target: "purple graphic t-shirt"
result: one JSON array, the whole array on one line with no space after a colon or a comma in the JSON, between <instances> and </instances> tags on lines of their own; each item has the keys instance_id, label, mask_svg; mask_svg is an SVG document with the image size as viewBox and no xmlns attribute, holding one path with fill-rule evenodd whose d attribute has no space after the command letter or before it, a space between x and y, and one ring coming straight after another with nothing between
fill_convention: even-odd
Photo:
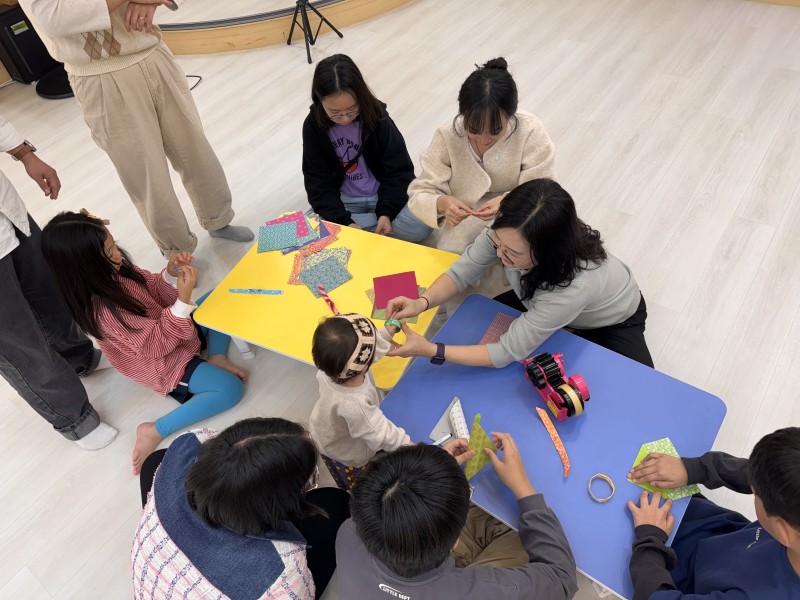
<instances>
[{"instance_id":1,"label":"purple graphic t-shirt","mask_svg":"<svg viewBox=\"0 0 800 600\"><path fill-rule=\"evenodd\" d=\"M355 121L347 125L334 124L329 130L329 137L334 149L342 164L346 164L355 158L361 148L362 134L360 121ZM344 180L340 190L344 194L357 197L367 197L376 195L380 184L369 169L363 157L360 155L357 162L350 167L345 174Z\"/></svg>"}]
</instances>

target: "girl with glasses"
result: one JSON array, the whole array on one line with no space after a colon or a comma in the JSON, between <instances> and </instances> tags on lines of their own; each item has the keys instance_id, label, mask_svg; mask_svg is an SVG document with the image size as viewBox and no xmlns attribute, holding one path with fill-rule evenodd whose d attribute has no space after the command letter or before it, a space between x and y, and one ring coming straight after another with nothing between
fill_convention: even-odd
<instances>
[{"instance_id":1,"label":"girl with glasses","mask_svg":"<svg viewBox=\"0 0 800 600\"><path fill-rule=\"evenodd\" d=\"M337 54L318 62L312 81L312 104L303 126L303 157L302 166L306 191L312 209L324 220L413 242L423 241L432 230L415 218L407 207L407 187L414 177L414 168L402 135L386 111L386 106L373 95L357 66L347 55Z\"/></svg>"},{"instance_id":2,"label":"girl with glasses","mask_svg":"<svg viewBox=\"0 0 800 600\"><path fill-rule=\"evenodd\" d=\"M461 87L458 97L458 115L437 129L430 145L421 157L422 173L409 187L409 207L413 214L433 229L436 248L461 254L486 224L494 218L503 195L524 182L543 177L553 178L555 153L553 144L539 119L533 115L518 109L518 91L505 59L497 57L471 73ZM484 281L481 289L494 289Z\"/></svg>"},{"instance_id":3,"label":"girl with glasses","mask_svg":"<svg viewBox=\"0 0 800 600\"><path fill-rule=\"evenodd\" d=\"M407 342L389 352L389 356L420 356L437 357L437 365L446 360L469 366L491 366L499 368L528 357L556 330L569 326L575 334L648 366L654 366L645 339L646 305L633 274L625 264L605 250L599 233L578 218L573 199L559 184L549 179L537 179L518 186L504 198L490 230L479 233L460 259L418 299L400 297L390 300L387 306L387 316L391 319L409 318L452 299L479 280L486 272L500 261L513 290L494 298L523 312L495 344L466 346L437 346L404 326Z\"/></svg>"}]
</instances>

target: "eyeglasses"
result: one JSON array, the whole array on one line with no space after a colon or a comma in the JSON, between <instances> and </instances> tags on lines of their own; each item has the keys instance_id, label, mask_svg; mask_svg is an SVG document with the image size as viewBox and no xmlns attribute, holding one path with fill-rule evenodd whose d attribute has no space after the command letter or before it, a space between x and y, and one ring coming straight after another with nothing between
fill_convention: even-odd
<instances>
[{"instance_id":1,"label":"eyeglasses","mask_svg":"<svg viewBox=\"0 0 800 600\"><path fill-rule=\"evenodd\" d=\"M503 258L508 262L514 264L516 263L516 259L509 255L507 251L503 249L502 250L500 245L496 242L492 230L487 228L485 231L488 237L490 242L494 248L496 252L499 252L502 258Z\"/></svg>"},{"instance_id":2,"label":"eyeglasses","mask_svg":"<svg viewBox=\"0 0 800 600\"><path fill-rule=\"evenodd\" d=\"M333 121L352 120L360 114L358 110L354 111L344 112L332 114L326 111L327 117Z\"/></svg>"}]
</instances>

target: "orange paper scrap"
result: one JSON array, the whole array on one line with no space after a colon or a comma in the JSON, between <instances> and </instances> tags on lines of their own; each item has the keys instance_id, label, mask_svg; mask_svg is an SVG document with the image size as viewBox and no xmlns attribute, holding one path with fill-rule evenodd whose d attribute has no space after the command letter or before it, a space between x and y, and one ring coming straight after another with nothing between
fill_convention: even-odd
<instances>
[{"instance_id":1,"label":"orange paper scrap","mask_svg":"<svg viewBox=\"0 0 800 600\"><path fill-rule=\"evenodd\" d=\"M562 441L559 436L552 421L547 413L544 409L537 407L536 409L539 416L549 434L553 444L555 447L561 459L564 469L564 475L565 479L569 475L570 469L570 464L569 459Z\"/></svg>"}]
</instances>

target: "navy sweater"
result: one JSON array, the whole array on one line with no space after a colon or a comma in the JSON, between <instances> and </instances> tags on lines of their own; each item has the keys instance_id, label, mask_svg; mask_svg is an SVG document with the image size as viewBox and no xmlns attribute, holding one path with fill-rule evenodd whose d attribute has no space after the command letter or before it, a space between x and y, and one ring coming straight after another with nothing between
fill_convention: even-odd
<instances>
[{"instance_id":1,"label":"navy sweater","mask_svg":"<svg viewBox=\"0 0 800 600\"><path fill-rule=\"evenodd\" d=\"M703 538L697 545L693 567L693 590L677 590L669 571L676 565L675 551L665 545L668 535L657 527L646 525L637 527L630 568L634 586L634 600L800 600L800 578L794 571L787 557L787 549L762 528L758 522L748 524L744 522L739 530ZM751 493L747 478L747 461L719 452L709 452L699 458L683 459L689 476L689 483L700 483L710 488L725 487L741 493ZM683 523L678 531L676 539L682 535Z\"/></svg>"}]
</instances>

